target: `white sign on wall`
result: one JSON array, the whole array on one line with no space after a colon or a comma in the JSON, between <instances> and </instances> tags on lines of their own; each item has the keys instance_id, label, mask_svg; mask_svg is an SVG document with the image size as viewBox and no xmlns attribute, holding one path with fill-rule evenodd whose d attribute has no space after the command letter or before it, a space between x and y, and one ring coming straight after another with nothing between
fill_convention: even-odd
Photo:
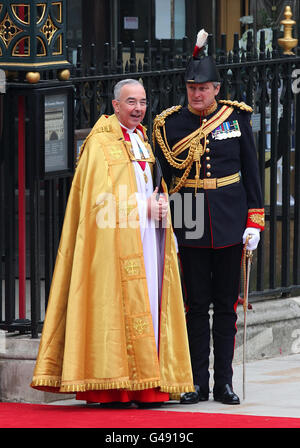
<instances>
[{"instance_id":1,"label":"white sign on wall","mask_svg":"<svg viewBox=\"0 0 300 448\"><path fill-rule=\"evenodd\" d=\"M0 70L0 93L5 93L6 91L6 78L5 71L1 69Z\"/></svg>"},{"instance_id":2,"label":"white sign on wall","mask_svg":"<svg viewBox=\"0 0 300 448\"><path fill-rule=\"evenodd\" d=\"M124 17L124 29L130 29L137 30L139 26L139 18L137 17Z\"/></svg>"}]
</instances>

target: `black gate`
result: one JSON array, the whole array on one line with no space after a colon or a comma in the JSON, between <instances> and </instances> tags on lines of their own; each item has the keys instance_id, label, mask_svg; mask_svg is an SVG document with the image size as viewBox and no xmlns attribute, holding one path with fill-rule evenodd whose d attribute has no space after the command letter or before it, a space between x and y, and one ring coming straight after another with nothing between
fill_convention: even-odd
<instances>
[{"instance_id":1,"label":"black gate","mask_svg":"<svg viewBox=\"0 0 300 448\"><path fill-rule=\"evenodd\" d=\"M232 52L226 53L226 35L222 36L221 48L216 50L216 58L222 81L220 98L247 102L254 110L252 120L257 146L261 178L265 197L266 219L266 228L257 251L251 281L251 291L252 301L270 297L284 297L300 293L300 135L296 131L300 129L300 109L297 76L300 80L300 56L286 56L277 45L277 34L274 30L272 48L265 48L264 33L260 32L260 43L259 52L254 49L250 32L245 49L239 48L238 34L234 36L234 47ZM36 337L41 328L51 281L64 213L73 173L41 179L37 174L35 155L31 153L30 144L37 130L32 128L34 112L30 103L24 104L26 120L23 124L25 148L24 154L26 238L25 243L26 276L25 295L31 294L30 304L24 310L24 287L20 292L20 239L19 235L20 189L20 160L18 154L22 124L20 120L20 104L16 90L16 81L10 81L4 99L4 125L1 143L0 224L0 248L1 258L0 273L3 285L0 291L0 329L12 331L31 331L32 336ZM95 45L90 47L90 64L87 68L82 66L81 46L77 52L77 64L72 70L70 83L74 86L74 112L75 134L74 159L81 140L100 115L113 113L111 104L113 85L121 79L130 78L142 79L150 102L145 122L151 139L153 118L164 109L173 105L187 103L183 78L190 45L185 37L180 48L174 45L165 49L160 42L154 50L147 41L142 49L136 49L133 41L126 49L119 43L116 60L110 59L111 49L109 44L105 44L106 54L101 69L95 65ZM55 72L46 72L40 82L43 87L52 87L55 82ZM214 53L210 40L207 52Z\"/></svg>"}]
</instances>

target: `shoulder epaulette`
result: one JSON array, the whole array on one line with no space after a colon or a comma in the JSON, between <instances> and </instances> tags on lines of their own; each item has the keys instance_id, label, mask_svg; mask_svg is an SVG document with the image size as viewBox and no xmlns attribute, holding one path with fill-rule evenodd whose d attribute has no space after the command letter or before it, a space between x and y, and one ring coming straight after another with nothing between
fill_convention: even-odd
<instances>
[{"instance_id":1,"label":"shoulder epaulette","mask_svg":"<svg viewBox=\"0 0 300 448\"><path fill-rule=\"evenodd\" d=\"M174 113L179 111L182 107L181 105L176 105L178 106L173 106L167 109L166 109L156 116L154 120L154 126L163 126L166 118Z\"/></svg>"},{"instance_id":2,"label":"shoulder epaulette","mask_svg":"<svg viewBox=\"0 0 300 448\"><path fill-rule=\"evenodd\" d=\"M234 101L228 100L219 100L219 103L231 106L236 107L244 111L252 113L253 111L252 107L243 102Z\"/></svg>"}]
</instances>

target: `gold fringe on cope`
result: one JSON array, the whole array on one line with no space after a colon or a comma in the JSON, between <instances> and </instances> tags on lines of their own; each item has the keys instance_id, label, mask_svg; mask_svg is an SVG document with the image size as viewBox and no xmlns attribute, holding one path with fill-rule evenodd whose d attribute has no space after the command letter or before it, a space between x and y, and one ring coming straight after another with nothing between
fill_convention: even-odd
<instances>
[{"instance_id":1,"label":"gold fringe on cope","mask_svg":"<svg viewBox=\"0 0 300 448\"><path fill-rule=\"evenodd\" d=\"M53 388L57 389L57 393L70 393L83 392L91 390L103 390L120 389L124 389L132 391L136 391L159 387L162 392L169 393L176 397L180 396L180 393L193 392L194 388L190 385L179 385L175 386L169 385L161 385L159 381L151 381L139 383L133 383L133 384L128 381L114 382L92 383L71 384L67 385L61 385L60 380L48 379L33 379L31 386L32 387L43 390L45 388Z\"/></svg>"},{"instance_id":2,"label":"gold fringe on cope","mask_svg":"<svg viewBox=\"0 0 300 448\"><path fill-rule=\"evenodd\" d=\"M176 394L176 395L181 393L194 392L195 390L193 386L192 387L189 385L183 386L161 386L160 388L162 392L165 392L171 394L171 395Z\"/></svg>"},{"instance_id":3,"label":"gold fringe on cope","mask_svg":"<svg viewBox=\"0 0 300 448\"><path fill-rule=\"evenodd\" d=\"M59 388L61 383L60 380L48 379L33 379L32 384L31 382L31 387L36 387L43 386L50 387Z\"/></svg>"},{"instance_id":4,"label":"gold fringe on cope","mask_svg":"<svg viewBox=\"0 0 300 448\"><path fill-rule=\"evenodd\" d=\"M181 394L179 393L177 394L169 394L169 399L172 400L177 400L179 401L181 397Z\"/></svg>"}]
</instances>

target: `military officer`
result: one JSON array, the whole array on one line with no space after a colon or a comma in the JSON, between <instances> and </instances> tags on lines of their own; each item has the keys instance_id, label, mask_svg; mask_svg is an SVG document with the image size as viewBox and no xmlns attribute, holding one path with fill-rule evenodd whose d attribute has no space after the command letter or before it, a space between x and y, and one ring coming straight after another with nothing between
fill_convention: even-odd
<instances>
[{"instance_id":1,"label":"military officer","mask_svg":"<svg viewBox=\"0 0 300 448\"><path fill-rule=\"evenodd\" d=\"M155 154L160 163L164 177L169 189L174 228L177 239L187 301L187 325L195 391L181 395L181 403L190 404L209 399L210 305L213 304L213 323L212 328L214 359L214 377L213 396L215 400L227 404L240 404L239 396L233 391L232 379L233 375L232 366L236 329L236 307L238 299L240 282L240 272L243 244L247 240L247 249L253 250L257 247L264 224L264 211L257 157L251 126L251 107L243 103L216 99L220 89L219 75L213 57L201 54L208 33L202 29L198 34L193 56L189 61L185 73L188 107L174 106L162 112L154 119L153 138ZM203 204L203 231L191 232L190 222L199 226L198 204ZM178 221L178 206L180 202L181 216ZM179 195L181 201L171 199Z\"/></svg>"}]
</instances>

